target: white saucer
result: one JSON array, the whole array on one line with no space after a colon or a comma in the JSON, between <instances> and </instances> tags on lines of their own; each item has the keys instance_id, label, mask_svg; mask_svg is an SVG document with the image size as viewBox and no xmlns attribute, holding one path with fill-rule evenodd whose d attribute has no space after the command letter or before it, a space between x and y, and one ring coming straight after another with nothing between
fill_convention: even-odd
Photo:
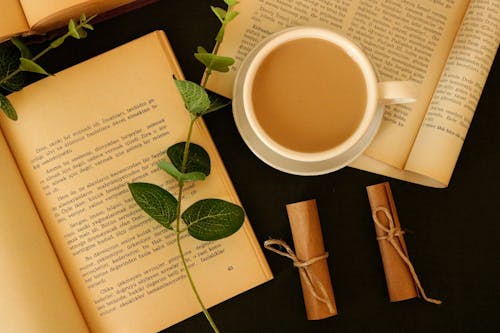
<instances>
[{"instance_id":1,"label":"white saucer","mask_svg":"<svg viewBox=\"0 0 500 333\"><path fill-rule=\"evenodd\" d=\"M250 127L249 123L242 109L233 106L233 114L238 130L244 141L253 153L264 162L274 168L287 173L298 175L309 176L326 174L342 168L346 166L362 153L371 141L377 131L378 127L375 122L371 125L368 131L357 144L353 147L353 151L349 153L349 157L344 154L327 160L321 161L307 162L294 160L283 156L276 153L270 149L257 137ZM378 113L382 116L382 107L379 107ZM376 121L380 125L380 119Z\"/></svg>"},{"instance_id":2,"label":"white saucer","mask_svg":"<svg viewBox=\"0 0 500 333\"><path fill-rule=\"evenodd\" d=\"M318 161L298 161L278 154L269 148L255 133L252 129L243 108L242 84L243 80L237 78L245 76L251 61L255 55L262 47L266 43L267 38L254 48L248 55L242 63L235 80L235 85L233 91L233 114L237 128L244 141L253 153L264 162L274 168L290 174L309 176L325 174L338 170L346 166L363 152L372 140L377 132L381 122L384 108L379 106L367 131L353 147L347 152L335 157L326 160Z\"/></svg>"}]
</instances>

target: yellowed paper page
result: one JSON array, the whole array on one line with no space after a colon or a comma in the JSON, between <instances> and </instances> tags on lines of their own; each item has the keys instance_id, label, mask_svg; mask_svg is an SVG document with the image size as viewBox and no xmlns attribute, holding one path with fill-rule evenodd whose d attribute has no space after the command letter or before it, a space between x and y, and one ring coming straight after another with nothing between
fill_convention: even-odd
<instances>
[{"instance_id":1,"label":"yellowed paper page","mask_svg":"<svg viewBox=\"0 0 500 333\"><path fill-rule=\"evenodd\" d=\"M34 84L10 96L20 118L18 122L1 122L12 145L29 187L88 323L93 333L106 332L134 333L159 331L200 311L183 272L175 243L175 235L147 217L134 202L127 188L127 182L147 181L175 190L174 180L155 165L166 156L165 151L171 144L185 140L189 118L171 76L183 77L163 33L156 32ZM271 273L247 220L244 227L234 235L222 241L208 243L195 240L183 234L184 249L202 298L211 306L270 279ZM194 142L203 145L211 155L212 171L206 181L187 185L184 209L199 198L216 197L234 202L238 199L206 128L199 122L194 132Z\"/></svg>"},{"instance_id":2,"label":"yellowed paper page","mask_svg":"<svg viewBox=\"0 0 500 333\"><path fill-rule=\"evenodd\" d=\"M366 153L369 157L380 160L394 167L403 168L436 85L467 5L468 0L451 0L442 2L418 1L383 1L379 0L334 2L330 1L296 0L277 2L265 0L242 1L236 8L241 14L228 25L226 37L220 49L220 54L234 57L237 61L230 75L216 75L209 87L213 90L226 96L230 96L235 73L247 53L261 40L271 33L290 26L303 25L311 25L324 26L343 33L359 43L371 58L378 71L381 80L413 80L421 85L420 97L417 104L387 107L379 133Z\"/></svg>"},{"instance_id":3,"label":"yellowed paper page","mask_svg":"<svg viewBox=\"0 0 500 333\"><path fill-rule=\"evenodd\" d=\"M65 25L70 18L78 19L83 12L89 16L107 11L120 6L135 1L133 0L42 0L19 0L22 4L28 23L32 30L39 32L45 32Z\"/></svg>"},{"instance_id":4,"label":"yellowed paper page","mask_svg":"<svg viewBox=\"0 0 500 333\"><path fill-rule=\"evenodd\" d=\"M0 42L4 41L13 35L21 34L29 29L26 19L21 6L19 0L3 0L1 3L2 12L0 22Z\"/></svg>"},{"instance_id":5,"label":"yellowed paper page","mask_svg":"<svg viewBox=\"0 0 500 333\"><path fill-rule=\"evenodd\" d=\"M360 42L364 46L379 72L381 80L411 80L420 84L419 98L416 103L386 107L382 124L376 137L364 153L368 157L375 159L396 168L403 168L421 124L448 54L469 0L453 0L441 2L432 2L426 0L408 2L382 1L377 5L370 4L365 10L365 14L375 10L376 14L369 14L370 18L356 30L361 35ZM370 31L369 36L363 34ZM352 38L358 39L357 35Z\"/></svg>"},{"instance_id":6,"label":"yellowed paper page","mask_svg":"<svg viewBox=\"0 0 500 333\"><path fill-rule=\"evenodd\" d=\"M0 164L2 168L0 175L0 183L3 187L0 196L0 332L28 332L47 333L88 332L87 328L55 253L45 232L44 228L2 134L0 132Z\"/></svg>"},{"instance_id":7,"label":"yellowed paper page","mask_svg":"<svg viewBox=\"0 0 500 333\"><path fill-rule=\"evenodd\" d=\"M351 163L350 166L359 169L371 172L375 172L379 174L402 180L426 186L439 188L443 187L443 184L433 179L420 174L393 167L388 164L375 159L369 157L365 155L361 155L361 156Z\"/></svg>"},{"instance_id":8,"label":"yellowed paper page","mask_svg":"<svg viewBox=\"0 0 500 333\"><path fill-rule=\"evenodd\" d=\"M496 0L472 0L456 39L426 116L419 133L405 169L422 174L437 180L446 187L449 182L476 108L480 96L500 42L500 2Z\"/></svg>"},{"instance_id":9,"label":"yellowed paper page","mask_svg":"<svg viewBox=\"0 0 500 333\"><path fill-rule=\"evenodd\" d=\"M360 44L372 60L380 75L380 80L412 80L420 84L420 98L416 104L386 107L383 123L378 134L373 143L366 151L367 155L399 168L403 167L423 118L466 7L468 0L450 0L440 4L422 0L409 2L372 0L364 1L321 2L310 0L279 2L263 0L242 1L236 8L241 14L228 25L226 36L219 53L235 57L237 61L232 71L232 76L218 75L208 87L226 96L232 96L232 82L241 62L249 51L261 40L271 33L290 26L301 25L314 25L325 26L347 35Z\"/></svg>"}]
</instances>

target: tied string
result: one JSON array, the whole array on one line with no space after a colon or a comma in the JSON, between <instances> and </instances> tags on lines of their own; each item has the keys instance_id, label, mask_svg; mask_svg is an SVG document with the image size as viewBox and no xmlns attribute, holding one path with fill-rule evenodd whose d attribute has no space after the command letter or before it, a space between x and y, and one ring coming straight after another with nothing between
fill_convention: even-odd
<instances>
[{"instance_id":1,"label":"tied string","mask_svg":"<svg viewBox=\"0 0 500 333\"><path fill-rule=\"evenodd\" d=\"M269 250L292 260L295 267L297 267L310 292L314 298L327 306L330 313L336 313L333 305L324 286L311 270L309 266L328 257L328 253L327 252L321 255L302 262L296 255L286 242L279 240L271 239L264 242L264 247ZM286 251L282 251L274 247L276 245L285 249Z\"/></svg>"},{"instance_id":2,"label":"tied string","mask_svg":"<svg viewBox=\"0 0 500 333\"><path fill-rule=\"evenodd\" d=\"M400 236L405 233L400 229L401 228L396 226L391 213L387 208L383 207L379 207L374 210L372 215L375 223L378 228L385 232L384 236L377 237L377 240L385 240L389 242L396 251L401 258L406 264L410 271L411 275L418 290L424 300L431 303L438 304L443 303L439 300L427 297L423 288L419 280L415 270L410 260L403 250L399 242L394 238ZM384 226L380 221L377 215L378 212L382 212L386 217L389 223L388 227Z\"/></svg>"}]
</instances>

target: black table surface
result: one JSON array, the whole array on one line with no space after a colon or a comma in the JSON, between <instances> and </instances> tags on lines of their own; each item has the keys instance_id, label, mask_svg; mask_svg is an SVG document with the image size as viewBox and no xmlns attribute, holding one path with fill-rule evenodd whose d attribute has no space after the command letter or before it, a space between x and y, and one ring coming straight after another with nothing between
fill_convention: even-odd
<instances>
[{"instance_id":1,"label":"black table surface","mask_svg":"<svg viewBox=\"0 0 500 333\"><path fill-rule=\"evenodd\" d=\"M235 126L230 107L206 116L205 120L260 242L272 237L282 239L292 244L291 233L285 209L285 204L315 198L317 202L326 249L330 254L328 261L339 315L319 321L306 320L298 273L289 260L267 251L265 253L274 275L273 280L213 307L211 313L222 332L498 332L500 309L500 259L498 254L500 211L499 189L500 181L500 127L500 63L497 56L483 92L449 187L445 189L429 188L350 168L321 176L308 177L289 175L271 168L254 156L241 139ZM208 6L224 4L220 1L198 0L162 1L97 24L86 40L69 42L41 61L48 71L56 72L158 29L166 32L186 77L199 83L203 68L192 56L198 45L211 49L219 23ZM390 181L402 225L407 231L405 236L410 256L428 296L444 300L442 305L433 305L418 299L394 303L389 302L384 275L365 188L365 186ZM168 329L163 332L210 332L210 327L200 313Z\"/></svg>"}]
</instances>

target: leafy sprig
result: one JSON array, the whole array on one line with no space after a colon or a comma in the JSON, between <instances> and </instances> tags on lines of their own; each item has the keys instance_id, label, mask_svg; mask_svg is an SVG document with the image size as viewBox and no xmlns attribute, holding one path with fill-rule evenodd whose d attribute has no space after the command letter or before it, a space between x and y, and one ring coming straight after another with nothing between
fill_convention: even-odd
<instances>
[{"instance_id":1,"label":"leafy sprig","mask_svg":"<svg viewBox=\"0 0 500 333\"><path fill-rule=\"evenodd\" d=\"M88 18L82 13L77 24L74 19L70 19L68 23L67 32L63 35L54 40L43 50L34 56L28 46L22 42L19 38L12 37L10 41L18 50L18 55L16 55L5 46L0 47L0 88L10 92L21 90L27 84L22 72L31 72L48 76L49 74L41 65L37 63L37 60L53 49L58 47L63 44L66 39L70 37L77 39L82 39L87 37L87 30L93 30L93 26L89 23L95 16ZM6 96L0 93L0 107L7 117L13 120L17 120L18 116L16 111Z\"/></svg>"},{"instance_id":2,"label":"leafy sprig","mask_svg":"<svg viewBox=\"0 0 500 333\"><path fill-rule=\"evenodd\" d=\"M212 10L219 20L221 25L215 39L216 43L212 52L209 53L206 49L201 46L197 47L197 52L194 54L195 58L205 66L205 74L202 86L205 87L208 80L212 72L212 71L225 72L229 71L229 67L235 63L233 58L217 55L219 48L224 36L226 25L231 22L239 13L233 9L239 2L235 0L224 0L227 6L227 10L223 9L223 8L211 6Z\"/></svg>"},{"instance_id":3,"label":"leafy sprig","mask_svg":"<svg viewBox=\"0 0 500 333\"><path fill-rule=\"evenodd\" d=\"M195 122L202 116L227 106L231 101L204 89L212 72L227 72L234 62L233 58L217 55L219 46L223 39L226 25L239 14L232 8L239 3L235 0L224 0L228 9L211 6L212 11L220 21L221 26L215 38L216 43L212 52L208 52L204 47L199 46L194 56L206 67L202 85L186 80L178 80L174 78L176 86L184 102L185 108L190 113L190 120L188 128L186 141L177 143L169 147L167 151L168 160L159 161L158 166L177 181L178 189L177 198L167 190L154 184L146 183L129 183L129 189L136 203L152 218L166 228L176 233L176 241L183 266L195 296L215 333L219 331L203 302L197 290L187 264L181 244L181 234L187 232L194 238L204 241L213 241L225 238L236 232L243 224L245 215L243 209L239 206L227 201L219 199L203 199L196 202L182 212L182 202L184 185L188 182L204 180L210 173L210 157L206 150L201 146L191 142L192 133Z\"/></svg>"}]
</instances>

